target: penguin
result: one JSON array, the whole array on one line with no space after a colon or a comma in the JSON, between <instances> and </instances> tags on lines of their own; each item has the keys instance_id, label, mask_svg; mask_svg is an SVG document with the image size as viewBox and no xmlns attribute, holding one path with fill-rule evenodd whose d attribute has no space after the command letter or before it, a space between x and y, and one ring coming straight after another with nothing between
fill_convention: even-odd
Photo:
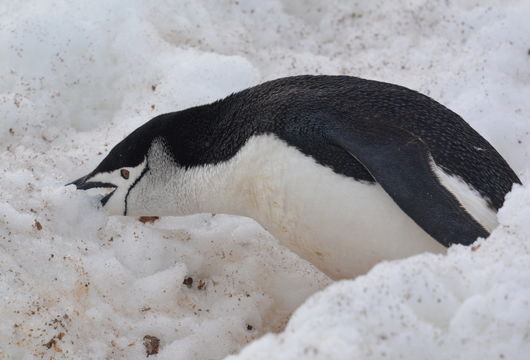
<instances>
[{"instance_id":1,"label":"penguin","mask_svg":"<svg viewBox=\"0 0 530 360\"><path fill-rule=\"evenodd\" d=\"M334 279L349 278L365 273L380 261L398 259L425 252L442 253L453 244L471 245L478 237L486 238L497 224L496 213L513 184L520 184L518 177L499 153L458 115L429 97L398 85L347 76L325 76L305 75L277 79L240 91L212 103L157 116L138 128L114 147L95 169L87 175L71 183L81 190L98 188L107 194L101 198L101 205L112 215L150 216L185 215L197 213L223 213L252 217L283 244Z\"/></svg>"}]
</instances>

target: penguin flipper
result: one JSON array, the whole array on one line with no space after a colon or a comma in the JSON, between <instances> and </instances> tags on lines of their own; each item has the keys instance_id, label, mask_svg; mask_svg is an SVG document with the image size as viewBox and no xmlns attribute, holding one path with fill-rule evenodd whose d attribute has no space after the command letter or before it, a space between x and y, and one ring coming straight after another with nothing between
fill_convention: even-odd
<instances>
[{"instance_id":1,"label":"penguin flipper","mask_svg":"<svg viewBox=\"0 0 530 360\"><path fill-rule=\"evenodd\" d=\"M425 231L440 243L447 247L455 243L470 245L479 237L486 237L490 234L467 212L456 198L440 182L433 170L433 161L427 145L421 138L406 130L392 125L378 123L361 129L335 129L327 132L328 140L346 151L360 162L406 214L411 218Z\"/></svg>"}]
</instances>

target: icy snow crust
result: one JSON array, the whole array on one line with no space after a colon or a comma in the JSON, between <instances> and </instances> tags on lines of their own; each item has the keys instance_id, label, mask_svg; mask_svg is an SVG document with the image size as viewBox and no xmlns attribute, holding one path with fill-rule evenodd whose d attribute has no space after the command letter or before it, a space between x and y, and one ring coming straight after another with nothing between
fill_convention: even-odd
<instances>
[{"instance_id":1,"label":"icy snow crust","mask_svg":"<svg viewBox=\"0 0 530 360\"><path fill-rule=\"evenodd\" d=\"M218 359L237 352L247 343L265 333L282 331L291 314L306 298L331 283L322 273L284 248L251 219L208 214L143 223L134 218L106 217L89 195L62 185L90 171L117 141L154 115L211 101L265 80L302 73L348 74L398 83L424 92L458 112L504 155L526 184L530 173L530 3L526 1L301 1L155 1L0 2L0 112L0 359L145 359L144 335L160 338L159 359ZM263 336L230 359L460 359L528 359L530 352L530 187L516 187L499 216L501 224L487 240L479 240L472 248L452 247L446 257L427 254L379 265L365 276L337 283L311 297L293 316L282 333Z\"/></svg>"}]
</instances>

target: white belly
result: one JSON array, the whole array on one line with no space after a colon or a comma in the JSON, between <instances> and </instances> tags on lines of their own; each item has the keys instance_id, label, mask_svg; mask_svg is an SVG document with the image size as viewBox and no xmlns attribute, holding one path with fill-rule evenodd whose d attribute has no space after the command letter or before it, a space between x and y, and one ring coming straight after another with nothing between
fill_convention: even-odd
<instances>
[{"instance_id":1,"label":"white belly","mask_svg":"<svg viewBox=\"0 0 530 360\"><path fill-rule=\"evenodd\" d=\"M413 222L394 202L379 185L358 182L348 177L334 173L331 169L319 165L312 159L275 137L269 135L252 138L234 159L227 163L225 170L215 170L216 175L210 184L221 185L216 191L230 196L230 204L220 200L218 210L253 217L283 244L334 278L346 278L365 273L375 264L383 260L402 258L423 252L442 252L446 249L432 238ZM204 200L204 210L211 206L213 194Z\"/></svg>"},{"instance_id":2,"label":"white belly","mask_svg":"<svg viewBox=\"0 0 530 360\"><path fill-rule=\"evenodd\" d=\"M301 256L314 264L333 278L350 277L365 273L374 265L383 260L397 259L428 251L433 252L442 252L446 249L413 222L392 200L379 185L371 185L356 183L347 179L336 179L337 174L330 174L319 183L301 180L303 186L292 184L289 195L283 208L278 206L279 212L274 215L256 216L257 220L283 243ZM309 192L301 192L299 187L304 187ZM287 214L283 218L279 213Z\"/></svg>"}]
</instances>

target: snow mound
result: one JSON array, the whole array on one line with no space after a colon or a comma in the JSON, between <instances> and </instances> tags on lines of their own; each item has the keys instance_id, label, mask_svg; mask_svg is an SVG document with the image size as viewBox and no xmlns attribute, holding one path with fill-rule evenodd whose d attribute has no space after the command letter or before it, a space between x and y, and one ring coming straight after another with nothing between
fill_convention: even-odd
<instances>
[{"instance_id":1,"label":"snow mound","mask_svg":"<svg viewBox=\"0 0 530 360\"><path fill-rule=\"evenodd\" d=\"M295 312L284 332L277 335L269 334L245 348L240 355L227 359L384 359L527 359L530 352L530 187L514 189L499 216L501 224L487 240L479 240L472 247L452 246L447 256L428 254L420 255L404 260L379 264L366 275L353 280L345 280L334 284L311 298Z\"/></svg>"},{"instance_id":2,"label":"snow mound","mask_svg":"<svg viewBox=\"0 0 530 360\"><path fill-rule=\"evenodd\" d=\"M304 299L331 281L307 263L277 244L275 240L252 220L220 215L197 215L192 217L155 219L107 218L87 195L75 191L70 187L58 188L45 188L41 191L26 191L25 200L31 208L16 209L4 202L0 202L1 239L9 250L0 252L2 305L1 309L0 348L6 355L44 357L49 353L61 353L67 358L87 358L102 359L110 356L131 359L143 359L146 353L142 338L152 335L161 341L159 359L190 358L212 358L233 352L263 332L281 330L290 314ZM2 187L16 186L3 179Z\"/></svg>"}]
</instances>

